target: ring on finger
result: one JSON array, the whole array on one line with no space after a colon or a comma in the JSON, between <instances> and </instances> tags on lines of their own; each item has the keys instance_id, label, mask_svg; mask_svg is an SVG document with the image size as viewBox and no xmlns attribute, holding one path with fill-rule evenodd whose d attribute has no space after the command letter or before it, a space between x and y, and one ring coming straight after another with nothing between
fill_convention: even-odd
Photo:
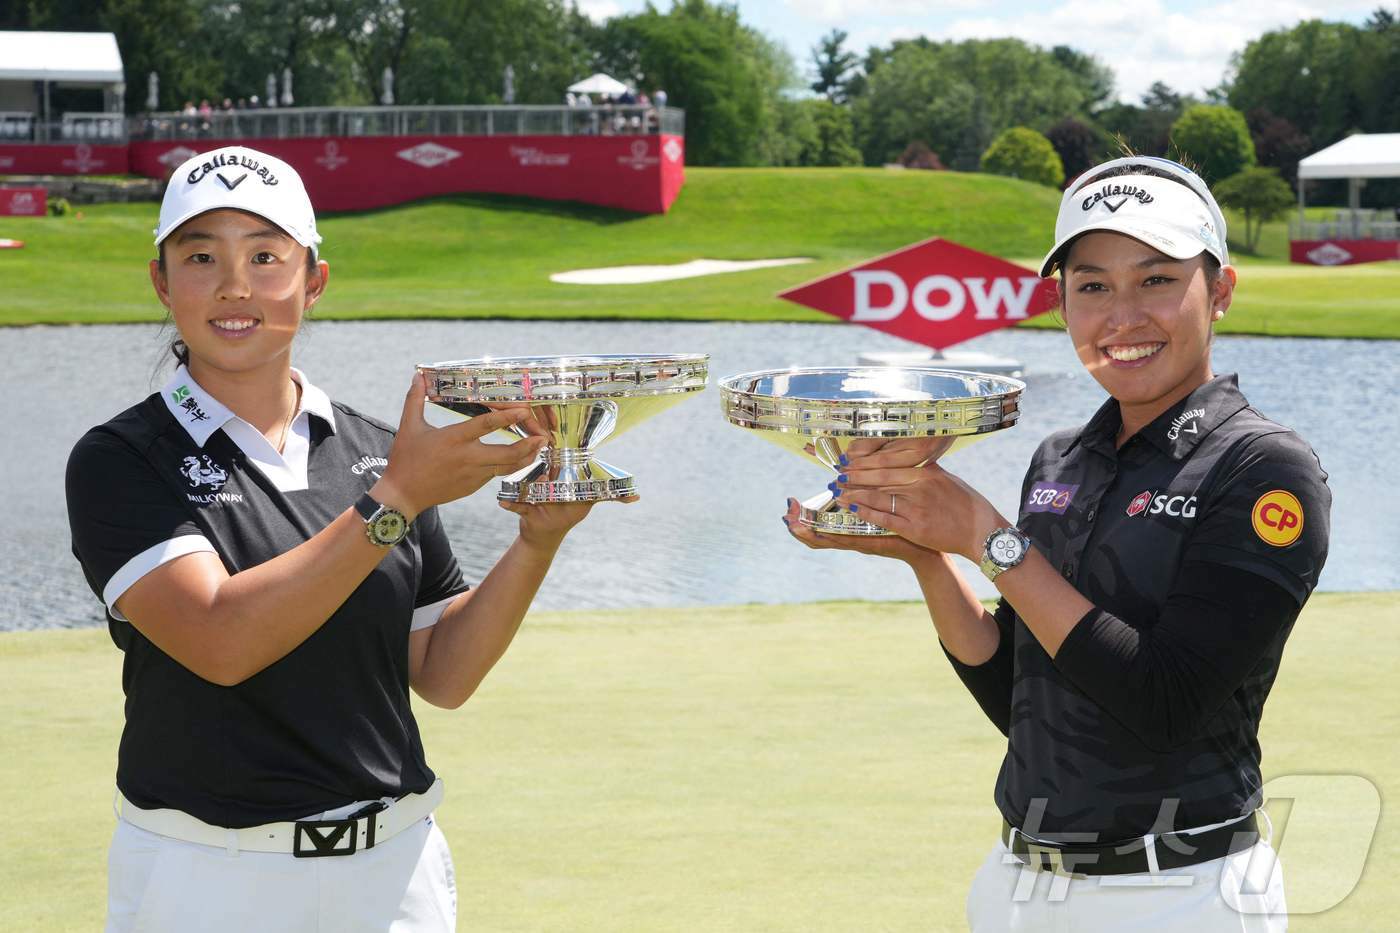
<instances>
[{"instance_id":1,"label":"ring on finger","mask_svg":"<svg viewBox=\"0 0 1400 933\"><path fill-rule=\"evenodd\" d=\"M890 514L893 515L897 514L896 509L896 498L895 494L891 494Z\"/></svg>"}]
</instances>

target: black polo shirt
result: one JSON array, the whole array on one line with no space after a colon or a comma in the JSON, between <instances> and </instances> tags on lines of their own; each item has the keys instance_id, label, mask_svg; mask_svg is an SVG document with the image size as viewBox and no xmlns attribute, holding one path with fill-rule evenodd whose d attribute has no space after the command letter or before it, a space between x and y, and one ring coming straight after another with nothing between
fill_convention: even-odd
<instances>
[{"instance_id":1,"label":"black polo shirt","mask_svg":"<svg viewBox=\"0 0 1400 933\"><path fill-rule=\"evenodd\" d=\"M452 598L466 588L434 508L420 515L406 540L395 547L328 620L292 652L237 686L225 687L202 680L152 644L114 608L117 600L137 579L170 559L196 551L214 551L232 575L280 555L320 532L371 487L387 463L393 429L327 397L296 371L303 398L281 453L193 381L182 366L163 390L84 435L70 456L66 481L73 548L93 592L107 605L110 635L122 651L126 721L119 748L117 783L125 797L142 808L177 808L215 825L242 827L297 818L360 800L425 791L435 779L425 760L409 697L408 637L411 629L432 625Z\"/></svg>"},{"instance_id":2,"label":"black polo shirt","mask_svg":"<svg viewBox=\"0 0 1400 933\"><path fill-rule=\"evenodd\" d=\"M1018 524L1043 554L1096 608L1072 629L1053 660L1004 599L996 614L1003 638L997 654L983 666L953 665L1009 741L995 794L1006 820L1049 841L1109 841L1224 822L1244 815L1260 804L1259 721L1294 619L1315 586L1327 555L1330 496L1318 458L1300 437L1251 408L1231 375L1216 377L1115 449L1121 419L1117 402L1110 399L1084 427L1052 434L1036 451L1024 482Z\"/></svg>"}]
</instances>

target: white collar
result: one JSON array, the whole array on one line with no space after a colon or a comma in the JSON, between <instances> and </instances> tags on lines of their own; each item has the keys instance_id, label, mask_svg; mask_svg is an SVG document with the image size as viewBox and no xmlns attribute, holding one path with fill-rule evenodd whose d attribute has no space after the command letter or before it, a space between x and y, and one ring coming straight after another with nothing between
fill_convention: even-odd
<instances>
[{"instance_id":1,"label":"white collar","mask_svg":"<svg viewBox=\"0 0 1400 933\"><path fill-rule=\"evenodd\" d=\"M237 416L197 383L182 363L161 391L161 396L171 414L199 447L203 448L211 435ZM330 400L324 391L313 385L301 371L291 368L291 376L301 387L301 399L294 420L303 412L316 415L335 433L334 412Z\"/></svg>"}]
</instances>

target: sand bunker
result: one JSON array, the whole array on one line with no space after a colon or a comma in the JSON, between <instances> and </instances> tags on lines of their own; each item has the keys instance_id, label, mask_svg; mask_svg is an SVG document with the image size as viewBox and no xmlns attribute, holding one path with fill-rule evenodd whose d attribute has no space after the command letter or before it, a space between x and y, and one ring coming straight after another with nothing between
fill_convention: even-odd
<instances>
[{"instance_id":1,"label":"sand bunker","mask_svg":"<svg viewBox=\"0 0 1400 933\"><path fill-rule=\"evenodd\" d=\"M573 270L550 275L550 281L567 284L609 285L642 284L780 266L812 262L812 258L796 257L745 261L698 259L679 264L621 266Z\"/></svg>"}]
</instances>

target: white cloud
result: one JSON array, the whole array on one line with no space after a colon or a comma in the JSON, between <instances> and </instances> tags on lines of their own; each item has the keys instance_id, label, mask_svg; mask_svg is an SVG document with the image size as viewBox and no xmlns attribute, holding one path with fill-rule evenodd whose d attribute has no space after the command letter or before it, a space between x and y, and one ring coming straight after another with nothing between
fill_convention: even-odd
<instances>
[{"instance_id":1,"label":"white cloud","mask_svg":"<svg viewBox=\"0 0 1400 933\"><path fill-rule=\"evenodd\" d=\"M1205 6L1195 12L1170 12L1162 0L1140 0L1133 4L1104 4L1087 0L1068 0L1035 19L1004 20L987 17L963 18L952 21L939 37L952 39L1014 37L1046 47L1063 44L1094 55L1114 70L1118 94L1123 100L1136 101L1154 82L1161 81L1179 92L1198 94L1222 81L1232 53L1242 51L1248 42L1273 29L1284 28L1310 18L1336 19L1365 12L1375 3L1332 3L1315 0L1238 0Z\"/></svg>"},{"instance_id":2,"label":"white cloud","mask_svg":"<svg viewBox=\"0 0 1400 933\"><path fill-rule=\"evenodd\" d=\"M600 23L622 13L622 8L616 0L577 0L577 9L595 23Z\"/></svg>"},{"instance_id":3,"label":"white cloud","mask_svg":"<svg viewBox=\"0 0 1400 933\"><path fill-rule=\"evenodd\" d=\"M797 15L831 24L856 23L872 17L887 16L900 16L926 18L941 11L975 9L983 5L979 0L784 0L784 5Z\"/></svg>"}]
</instances>

